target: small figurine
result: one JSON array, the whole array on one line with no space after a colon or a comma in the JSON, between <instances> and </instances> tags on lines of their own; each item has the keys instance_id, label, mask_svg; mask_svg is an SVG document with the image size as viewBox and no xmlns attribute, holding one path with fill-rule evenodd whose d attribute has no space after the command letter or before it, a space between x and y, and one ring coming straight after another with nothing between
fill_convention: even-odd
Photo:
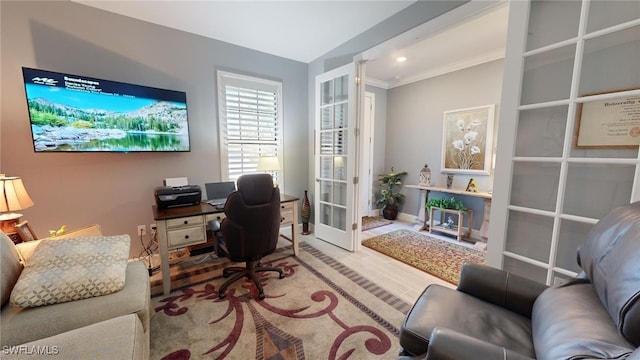
<instances>
[{"instance_id":1,"label":"small figurine","mask_svg":"<svg viewBox=\"0 0 640 360\"><path fill-rule=\"evenodd\" d=\"M49 233L51 237L59 236L64 234L66 231L67 227L66 225L62 225L59 230L49 230Z\"/></svg>"},{"instance_id":2,"label":"small figurine","mask_svg":"<svg viewBox=\"0 0 640 360\"><path fill-rule=\"evenodd\" d=\"M451 216L449 216L446 223L444 225L443 223L443 228L452 229L454 224L454 222Z\"/></svg>"},{"instance_id":3,"label":"small figurine","mask_svg":"<svg viewBox=\"0 0 640 360\"><path fill-rule=\"evenodd\" d=\"M466 191L471 192L477 192L477 188L478 188L477 184L474 178L471 178L467 186Z\"/></svg>"}]
</instances>

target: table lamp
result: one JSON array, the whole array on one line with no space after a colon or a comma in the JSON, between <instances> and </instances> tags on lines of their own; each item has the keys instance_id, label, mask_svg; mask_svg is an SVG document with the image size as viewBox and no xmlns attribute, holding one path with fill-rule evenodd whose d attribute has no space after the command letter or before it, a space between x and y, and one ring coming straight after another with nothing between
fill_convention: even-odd
<instances>
[{"instance_id":1,"label":"table lamp","mask_svg":"<svg viewBox=\"0 0 640 360\"><path fill-rule=\"evenodd\" d=\"M279 161L277 156L263 156L259 158L257 169L259 171L263 171L271 174L274 182L274 186L278 187L277 178L277 173L280 169Z\"/></svg>"},{"instance_id":2,"label":"table lamp","mask_svg":"<svg viewBox=\"0 0 640 360\"><path fill-rule=\"evenodd\" d=\"M3 174L0 174L0 229L6 233L9 232L14 232L14 226L22 214L13 212L28 208L34 205L25 188L21 178L17 177L7 177Z\"/></svg>"}]
</instances>

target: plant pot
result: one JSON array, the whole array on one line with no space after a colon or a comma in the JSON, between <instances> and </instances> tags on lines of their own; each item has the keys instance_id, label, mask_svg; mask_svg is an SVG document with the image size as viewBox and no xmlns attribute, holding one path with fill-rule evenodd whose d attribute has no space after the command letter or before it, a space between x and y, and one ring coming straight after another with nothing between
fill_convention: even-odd
<instances>
[{"instance_id":1,"label":"plant pot","mask_svg":"<svg viewBox=\"0 0 640 360\"><path fill-rule=\"evenodd\" d=\"M389 205L385 206L382 210L383 218L387 219L388 220L395 220L398 214L398 207Z\"/></svg>"}]
</instances>

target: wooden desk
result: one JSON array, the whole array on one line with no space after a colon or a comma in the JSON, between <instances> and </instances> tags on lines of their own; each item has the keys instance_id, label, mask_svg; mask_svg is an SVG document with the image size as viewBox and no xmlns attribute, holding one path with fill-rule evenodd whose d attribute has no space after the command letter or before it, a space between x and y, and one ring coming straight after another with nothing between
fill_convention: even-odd
<instances>
[{"instance_id":1,"label":"wooden desk","mask_svg":"<svg viewBox=\"0 0 640 360\"><path fill-rule=\"evenodd\" d=\"M153 215L157 226L157 233L160 251L160 265L162 273L163 289L164 295L170 294L171 282L169 270L169 250L181 248L191 245L207 242L206 229L208 221L216 220L220 221L226 217L222 210L203 202L197 205L164 209L158 209L156 205L152 206ZM281 235L284 238L292 242L293 252L296 257L299 252L297 231L298 203L299 198L291 195L281 194L281 213L282 219L281 226L291 226L291 238Z\"/></svg>"},{"instance_id":2,"label":"wooden desk","mask_svg":"<svg viewBox=\"0 0 640 360\"><path fill-rule=\"evenodd\" d=\"M449 189L444 187L413 185L405 185L409 188L413 188L421 190L424 194L424 203L419 212L418 217L423 223L423 228L428 231L429 227L429 215L425 210L426 203L429 199L429 193L433 191L468 196L484 198L484 207L483 218L480 233L482 239L487 239L491 206L492 193L483 192L472 192L461 189Z\"/></svg>"}]
</instances>

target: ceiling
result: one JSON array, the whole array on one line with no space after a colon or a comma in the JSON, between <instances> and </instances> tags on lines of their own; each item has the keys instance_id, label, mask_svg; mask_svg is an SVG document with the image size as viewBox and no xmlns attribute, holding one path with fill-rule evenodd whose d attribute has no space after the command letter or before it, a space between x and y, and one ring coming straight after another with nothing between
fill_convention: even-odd
<instances>
[{"instance_id":1,"label":"ceiling","mask_svg":"<svg viewBox=\"0 0 640 360\"><path fill-rule=\"evenodd\" d=\"M309 63L415 2L403 0L388 1L370 0L348 1L283 1L269 0L247 1L167 1L71 0L77 3L245 47L293 60ZM458 70L503 57L505 49L508 7L503 5L466 19L402 48L393 48L367 63L367 78L378 86L389 88ZM395 60L399 56L405 56L408 60L400 64Z\"/></svg>"},{"instance_id":2,"label":"ceiling","mask_svg":"<svg viewBox=\"0 0 640 360\"><path fill-rule=\"evenodd\" d=\"M220 1L216 0L198 1L82 0L72 0L74 2L142 20L242 46L270 54L308 63L323 55L415 2L406 0L383 1L375 0L343 1L244 0Z\"/></svg>"},{"instance_id":3,"label":"ceiling","mask_svg":"<svg viewBox=\"0 0 640 360\"><path fill-rule=\"evenodd\" d=\"M421 39L399 48L389 48L381 55L367 62L366 69L367 80L375 79L381 87L390 88L459 70L491 61L504 58L508 17L508 4L506 3L465 19ZM407 61L401 62L397 61L397 57L405 57Z\"/></svg>"}]
</instances>

